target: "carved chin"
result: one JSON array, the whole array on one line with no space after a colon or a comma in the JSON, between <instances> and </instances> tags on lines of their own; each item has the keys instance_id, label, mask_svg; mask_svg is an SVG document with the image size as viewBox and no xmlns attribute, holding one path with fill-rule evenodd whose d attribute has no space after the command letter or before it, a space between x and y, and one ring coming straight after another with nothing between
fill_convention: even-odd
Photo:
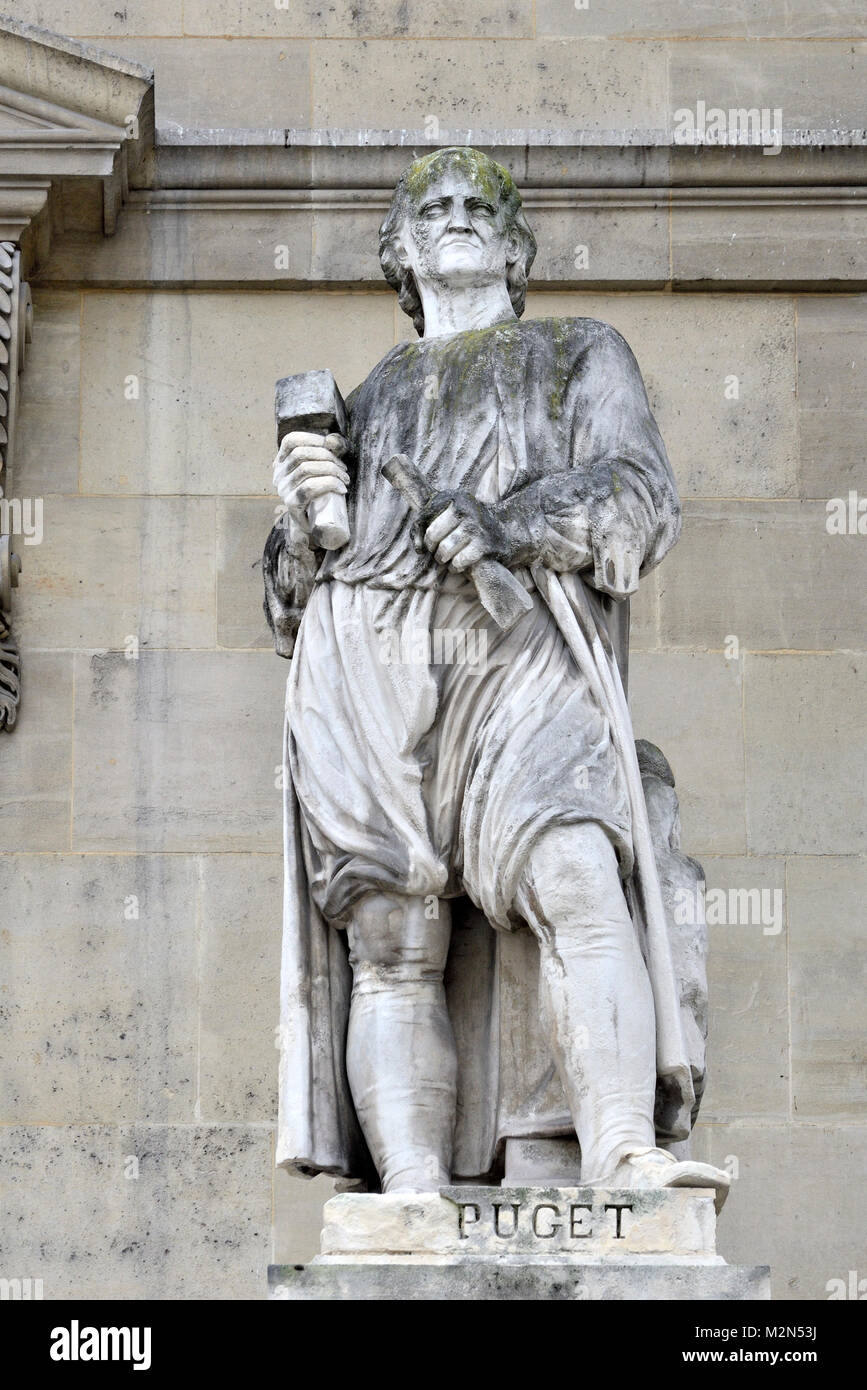
<instances>
[{"instance_id":1,"label":"carved chin","mask_svg":"<svg viewBox=\"0 0 867 1390\"><path fill-rule=\"evenodd\" d=\"M487 283L490 279L498 274L498 268L490 258L476 248L459 245L442 247L436 257L434 276L441 280L468 282L478 281ZM504 268L500 273L505 278Z\"/></svg>"}]
</instances>

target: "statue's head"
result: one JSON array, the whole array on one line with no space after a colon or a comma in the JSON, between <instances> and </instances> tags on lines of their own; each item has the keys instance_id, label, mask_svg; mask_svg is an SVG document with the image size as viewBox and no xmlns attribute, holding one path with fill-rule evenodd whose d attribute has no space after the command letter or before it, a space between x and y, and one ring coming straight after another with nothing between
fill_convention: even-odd
<instances>
[{"instance_id":1,"label":"statue's head","mask_svg":"<svg viewBox=\"0 0 867 1390\"><path fill-rule=\"evenodd\" d=\"M461 286L480 286L505 281L515 313L522 315L529 270L536 253L536 242L522 210L521 197L509 172L482 152L462 147L451 147L435 151L414 161L399 179L387 217L380 228L379 256L385 277L398 294L400 306L411 318L420 335L425 325L419 283Z\"/></svg>"}]
</instances>

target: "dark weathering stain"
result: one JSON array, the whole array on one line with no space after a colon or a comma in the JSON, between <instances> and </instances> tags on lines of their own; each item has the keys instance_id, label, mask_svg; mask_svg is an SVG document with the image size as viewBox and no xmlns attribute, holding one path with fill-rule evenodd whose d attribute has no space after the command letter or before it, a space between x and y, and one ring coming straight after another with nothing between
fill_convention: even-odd
<instances>
[{"instance_id":1,"label":"dark weathering stain","mask_svg":"<svg viewBox=\"0 0 867 1390\"><path fill-rule=\"evenodd\" d=\"M96 653L91 658L91 675L92 679L91 698L93 703L104 709L118 701L118 696L113 687L113 678L119 663L125 660L123 653Z\"/></svg>"}]
</instances>

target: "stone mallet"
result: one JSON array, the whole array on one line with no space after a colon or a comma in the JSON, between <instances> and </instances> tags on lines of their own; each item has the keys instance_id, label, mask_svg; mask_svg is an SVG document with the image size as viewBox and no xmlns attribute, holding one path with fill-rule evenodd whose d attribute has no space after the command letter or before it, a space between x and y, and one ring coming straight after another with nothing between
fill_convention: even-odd
<instances>
[{"instance_id":1,"label":"stone mallet","mask_svg":"<svg viewBox=\"0 0 867 1390\"><path fill-rule=\"evenodd\" d=\"M305 431L323 435L323 442L331 432L346 436L347 424L345 405L330 369L323 369L287 376L277 381L275 388L275 408L278 446L289 431ZM345 497L338 493L330 493L310 501L306 510L312 546L327 550L337 550L348 542L350 534Z\"/></svg>"},{"instance_id":2,"label":"stone mallet","mask_svg":"<svg viewBox=\"0 0 867 1390\"><path fill-rule=\"evenodd\" d=\"M503 631L509 631L533 606L532 598L508 568L492 558L483 558L470 568L468 572L475 586L480 602ZM381 466L381 473L416 512L426 506L433 494L425 478L413 466L405 455L396 454Z\"/></svg>"}]
</instances>

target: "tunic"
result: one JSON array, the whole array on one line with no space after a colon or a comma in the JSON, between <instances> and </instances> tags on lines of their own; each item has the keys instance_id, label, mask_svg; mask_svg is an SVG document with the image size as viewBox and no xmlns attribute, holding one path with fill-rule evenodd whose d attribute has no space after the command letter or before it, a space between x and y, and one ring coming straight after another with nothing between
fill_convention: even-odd
<instances>
[{"instance_id":1,"label":"tunic","mask_svg":"<svg viewBox=\"0 0 867 1390\"><path fill-rule=\"evenodd\" d=\"M445 982L460 1054L455 1175L488 1174L503 1136L498 1106L499 1045L490 1002L496 994L495 929L516 927L515 894L527 853L547 825L591 820L602 826L614 844L655 997L657 1036L657 1135L664 1144L687 1137L702 1058L688 1056L667 924L629 722L612 652L612 610L620 606L611 549L627 547L644 573L662 558L679 534L680 512L674 481L634 357L621 336L605 324L581 318L509 323L392 348L347 402L352 460L349 543L321 563L301 621L287 687L284 820L285 867L278 1162L301 1174L322 1171L375 1180L346 1079L345 1041L352 980L342 925L358 897L373 890L467 898ZM393 453L404 453L435 489L462 489L521 518L532 543L532 571L516 567L534 606L507 635L482 610L468 575L455 575L412 544L410 509L379 471Z\"/></svg>"},{"instance_id":2,"label":"tunic","mask_svg":"<svg viewBox=\"0 0 867 1390\"><path fill-rule=\"evenodd\" d=\"M532 507L534 532L547 566L566 572L588 558L576 524L588 477L615 470L619 514L646 566L657 561L676 533L673 480L632 353L613 329L582 319L512 323L393 348L348 402L354 465L350 504L351 542L326 557L301 625L288 690L291 777L303 816L307 870L315 900L327 919L340 919L364 893L379 890L426 896L468 895L494 925L506 928L515 923L514 896L526 856L540 833L551 825L593 820L603 827L615 845L624 877L632 868L629 803L605 718L543 600L535 593L533 610L505 635L479 605L470 578L455 575L412 545L410 508L379 472L392 453L407 453L434 489L462 489L491 504L524 494Z\"/></svg>"}]
</instances>

